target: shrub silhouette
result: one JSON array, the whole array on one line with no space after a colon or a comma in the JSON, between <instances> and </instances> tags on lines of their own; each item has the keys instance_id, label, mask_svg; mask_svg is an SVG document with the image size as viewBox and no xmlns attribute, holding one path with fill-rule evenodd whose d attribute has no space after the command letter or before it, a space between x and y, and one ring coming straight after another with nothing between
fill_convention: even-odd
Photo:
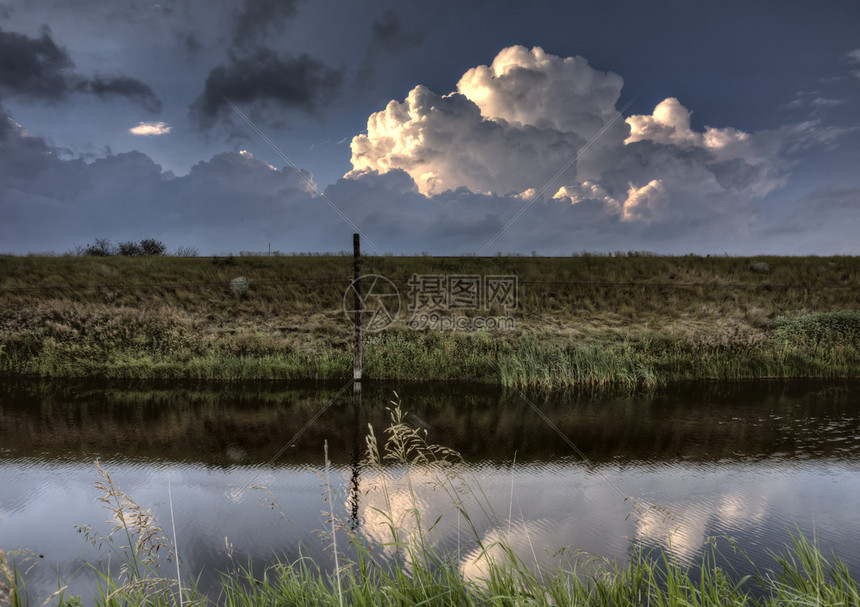
<instances>
[{"instance_id":1,"label":"shrub silhouette","mask_svg":"<svg viewBox=\"0 0 860 607\"><path fill-rule=\"evenodd\" d=\"M93 244L89 244L84 247L76 246L76 255L81 256L106 257L117 255L133 257L146 256L163 256L167 248L165 244L155 239L143 239L138 243L130 241L114 244L108 239L96 239Z\"/></svg>"},{"instance_id":2,"label":"shrub silhouette","mask_svg":"<svg viewBox=\"0 0 860 607\"><path fill-rule=\"evenodd\" d=\"M118 254L124 256L136 257L144 255L143 248L139 244L131 241L127 242L121 243L118 246Z\"/></svg>"},{"instance_id":3,"label":"shrub silhouette","mask_svg":"<svg viewBox=\"0 0 860 607\"><path fill-rule=\"evenodd\" d=\"M113 255L116 251L114 246L109 239L96 239L93 244L88 244L83 250L83 255L87 256L104 257Z\"/></svg>"},{"instance_id":4,"label":"shrub silhouette","mask_svg":"<svg viewBox=\"0 0 860 607\"><path fill-rule=\"evenodd\" d=\"M143 250L143 254L149 256L163 256L166 250L166 246L161 242L154 239L145 239L140 241L140 246Z\"/></svg>"}]
</instances>

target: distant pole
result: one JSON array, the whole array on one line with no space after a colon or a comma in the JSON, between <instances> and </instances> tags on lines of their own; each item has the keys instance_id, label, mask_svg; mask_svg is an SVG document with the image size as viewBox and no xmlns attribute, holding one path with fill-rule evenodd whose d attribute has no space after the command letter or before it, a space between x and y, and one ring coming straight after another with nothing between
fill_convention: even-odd
<instances>
[{"instance_id":1,"label":"distant pole","mask_svg":"<svg viewBox=\"0 0 860 607\"><path fill-rule=\"evenodd\" d=\"M360 234L356 233L353 236L354 260L354 280L353 284L354 292L354 322L355 328L354 337L355 341L354 352L354 382L359 383L362 378L362 305L360 277L361 273L360 238Z\"/></svg>"}]
</instances>

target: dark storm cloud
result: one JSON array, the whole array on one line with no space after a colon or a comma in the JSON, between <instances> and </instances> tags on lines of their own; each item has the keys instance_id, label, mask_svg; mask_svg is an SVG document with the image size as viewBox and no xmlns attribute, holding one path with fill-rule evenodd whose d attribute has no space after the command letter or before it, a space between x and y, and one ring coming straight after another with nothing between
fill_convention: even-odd
<instances>
[{"instance_id":1,"label":"dark storm cloud","mask_svg":"<svg viewBox=\"0 0 860 607\"><path fill-rule=\"evenodd\" d=\"M398 15L389 9L385 11L379 19L374 21L372 25L372 39L367 49L364 61L358 75L360 84L366 85L376 76L376 65L380 58L387 56L404 53L410 49L419 45L423 42L425 37L423 33L411 33L404 30Z\"/></svg>"},{"instance_id":2,"label":"dark storm cloud","mask_svg":"<svg viewBox=\"0 0 860 607\"><path fill-rule=\"evenodd\" d=\"M13 9L5 4L0 4L0 19L6 19L10 18L13 13Z\"/></svg>"},{"instance_id":3,"label":"dark storm cloud","mask_svg":"<svg viewBox=\"0 0 860 607\"><path fill-rule=\"evenodd\" d=\"M0 141L4 140L8 134L12 132L12 119L6 114L5 109L1 104L0 107Z\"/></svg>"},{"instance_id":4,"label":"dark storm cloud","mask_svg":"<svg viewBox=\"0 0 860 607\"><path fill-rule=\"evenodd\" d=\"M45 25L37 39L15 32L8 32L0 29L0 85L5 93L47 100L58 100L68 94L70 73L73 63L66 51L58 46L52 38L50 29Z\"/></svg>"},{"instance_id":5,"label":"dark storm cloud","mask_svg":"<svg viewBox=\"0 0 860 607\"><path fill-rule=\"evenodd\" d=\"M151 112L161 112L161 101L149 87L138 79L121 76L110 78L97 76L94 78L83 82L78 85L77 90L101 97L124 97L137 102Z\"/></svg>"},{"instance_id":6,"label":"dark storm cloud","mask_svg":"<svg viewBox=\"0 0 860 607\"><path fill-rule=\"evenodd\" d=\"M122 76L105 78L100 76L83 82L78 85L77 90L95 95L102 98L114 96L125 97L139 103L150 112L159 112L162 106L161 102L149 86L139 80Z\"/></svg>"},{"instance_id":7,"label":"dark storm cloud","mask_svg":"<svg viewBox=\"0 0 860 607\"><path fill-rule=\"evenodd\" d=\"M192 32L187 32L179 35L182 46L189 56L195 56L199 53L203 46L196 35Z\"/></svg>"},{"instance_id":8,"label":"dark storm cloud","mask_svg":"<svg viewBox=\"0 0 860 607\"><path fill-rule=\"evenodd\" d=\"M270 32L279 30L287 20L295 16L298 0L246 0L237 15L233 40L235 45L241 47L258 45Z\"/></svg>"},{"instance_id":9,"label":"dark storm cloud","mask_svg":"<svg viewBox=\"0 0 860 607\"><path fill-rule=\"evenodd\" d=\"M0 30L0 90L7 95L52 102L61 100L73 93L90 94L101 98L110 97L122 97L139 104L151 111L161 110L161 102L149 86L139 80L125 76L85 78L74 71L74 63L65 49L61 47L53 40L50 28L43 26L40 36L35 38L19 33Z\"/></svg>"},{"instance_id":10,"label":"dark storm cloud","mask_svg":"<svg viewBox=\"0 0 860 607\"><path fill-rule=\"evenodd\" d=\"M225 103L225 98L240 104L261 104L281 109L298 109L313 114L317 108L328 103L341 84L343 71L330 68L316 59L306 54L294 57L288 54L279 54L269 49L259 49L248 56L240 57L231 52L228 62L213 69L207 78L204 91L191 106L192 113L202 128L210 128L218 118L229 117L230 107Z\"/></svg>"},{"instance_id":11,"label":"dark storm cloud","mask_svg":"<svg viewBox=\"0 0 860 607\"><path fill-rule=\"evenodd\" d=\"M371 45L383 51L397 52L406 50L421 43L424 39L424 34L414 34L405 32L401 24L399 16L391 10L385 11L380 19L375 21L372 26L373 34Z\"/></svg>"}]
</instances>

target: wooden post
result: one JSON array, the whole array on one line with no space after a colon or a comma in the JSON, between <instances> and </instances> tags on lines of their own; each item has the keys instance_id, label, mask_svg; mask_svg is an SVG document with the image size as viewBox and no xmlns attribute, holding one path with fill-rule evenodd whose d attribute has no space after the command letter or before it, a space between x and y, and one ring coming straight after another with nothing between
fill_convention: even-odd
<instances>
[{"instance_id":1,"label":"wooden post","mask_svg":"<svg viewBox=\"0 0 860 607\"><path fill-rule=\"evenodd\" d=\"M356 232L353 236L354 258L354 280L353 284L354 292L354 320L355 330L354 337L355 341L354 348L354 381L356 385L362 380L362 305L360 277L361 273L360 240L360 235Z\"/></svg>"},{"instance_id":2,"label":"wooden post","mask_svg":"<svg viewBox=\"0 0 860 607\"><path fill-rule=\"evenodd\" d=\"M362 298L360 278L361 274L360 235L356 233L353 237L354 257L354 279L353 283L354 295L354 367L353 400L354 425L352 475L351 484L351 523L354 529L358 527L359 501L360 449L361 435L362 393L361 379L362 375Z\"/></svg>"}]
</instances>

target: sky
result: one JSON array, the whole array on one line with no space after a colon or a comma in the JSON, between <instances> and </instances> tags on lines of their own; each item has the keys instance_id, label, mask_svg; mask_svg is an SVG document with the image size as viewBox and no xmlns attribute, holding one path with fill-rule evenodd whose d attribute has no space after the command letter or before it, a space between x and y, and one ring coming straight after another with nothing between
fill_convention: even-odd
<instances>
[{"instance_id":1,"label":"sky","mask_svg":"<svg viewBox=\"0 0 860 607\"><path fill-rule=\"evenodd\" d=\"M650 251L663 254L796 255L860 254L860 2L834 0L823 5L806 0L693 2L679 0L580 2L451 1L419 2L309 0L0 0L0 253L63 253L103 238L118 242L156 237L169 248L195 247L202 256L250 251L329 252L351 250L352 232L361 232L366 254L494 255L509 254L568 255L581 252Z\"/></svg>"}]
</instances>

